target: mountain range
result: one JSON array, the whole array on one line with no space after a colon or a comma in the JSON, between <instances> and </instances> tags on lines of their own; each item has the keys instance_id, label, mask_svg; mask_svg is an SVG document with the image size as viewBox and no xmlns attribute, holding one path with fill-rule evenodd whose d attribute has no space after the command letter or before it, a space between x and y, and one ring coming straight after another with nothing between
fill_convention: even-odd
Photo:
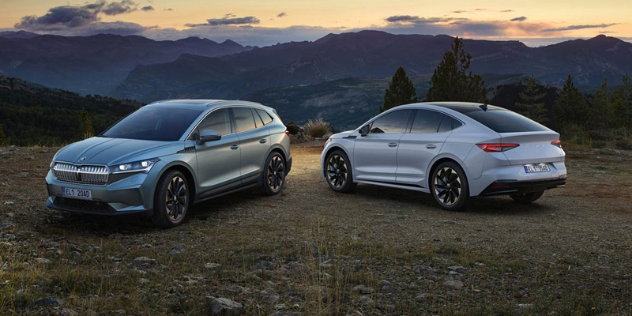
<instances>
[{"instance_id":1,"label":"mountain range","mask_svg":"<svg viewBox=\"0 0 632 316\"><path fill-rule=\"evenodd\" d=\"M169 62L175 60L183 54L192 54L211 57L233 54L253 49L229 40L219 43L206 39L192 37L175 41L156 41L138 36L124 36L105 34L83 37L68 37L48 35L40 35L22 32L0 32L0 74L13 77L18 77L34 83L84 94L98 94L107 95L127 77L130 71L141 65Z\"/></svg>"},{"instance_id":2,"label":"mountain range","mask_svg":"<svg viewBox=\"0 0 632 316\"><path fill-rule=\"evenodd\" d=\"M434 36L422 35L396 35L375 31L362 31L356 33L330 34L313 42L294 42L254 49L240 53L213 58L203 57L186 54L171 62L136 67L129 75L111 94L116 97L149 101L166 98L197 97L237 98L268 88L316 84L344 78L384 78L392 76L398 66L403 66L410 76L431 74L439 63L445 51L449 49L455 38L443 35ZM632 44L610 37L601 35L588 40L575 40L538 48L528 47L519 41L500 41L464 40L465 51L472 55L471 70L479 74L522 74L535 77L541 82L555 86L561 86L568 75L572 75L577 86L597 86L607 77L611 83L618 84L624 74L632 73Z\"/></svg>"}]
</instances>

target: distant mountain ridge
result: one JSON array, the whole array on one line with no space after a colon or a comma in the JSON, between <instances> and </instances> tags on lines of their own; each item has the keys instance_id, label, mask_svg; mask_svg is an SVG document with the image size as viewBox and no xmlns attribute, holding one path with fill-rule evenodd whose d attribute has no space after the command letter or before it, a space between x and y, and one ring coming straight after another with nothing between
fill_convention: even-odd
<instances>
[{"instance_id":1,"label":"distant mountain ridge","mask_svg":"<svg viewBox=\"0 0 632 316\"><path fill-rule=\"evenodd\" d=\"M173 62L138 67L112 92L112 96L147 101L165 98L200 97L236 98L262 90L275 87L316 84L344 78L389 78L399 66L403 66L409 75L426 75L432 73L453 41L453 37L442 35L396 35L378 31L362 31L355 33L331 34L313 42L294 42L279 44L215 58L205 58L185 54ZM606 76L611 83L617 84L625 73L632 73L632 44L610 37L601 35L588 40L575 40L538 48L531 48L518 41L508 41L464 40L465 51L473 56L471 71L480 74L523 74L536 77L542 83L560 86L569 74L573 76L577 85L598 86Z\"/></svg>"},{"instance_id":2,"label":"distant mountain ridge","mask_svg":"<svg viewBox=\"0 0 632 316\"><path fill-rule=\"evenodd\" d=\"M25 32L5 32L0 35L0 74L20 78L50 87L63 89L84 94L107 94L124 80L133 69L139 65L143 65L175 61L181 54L192 54L211 57L233 54L253 49L229 40L219 43L206 39L192 37L174 41L156 41L139 36L124 36L105 34L83 37L68 37L49 35L41 35Z\"/></svg>"}]
</instances>

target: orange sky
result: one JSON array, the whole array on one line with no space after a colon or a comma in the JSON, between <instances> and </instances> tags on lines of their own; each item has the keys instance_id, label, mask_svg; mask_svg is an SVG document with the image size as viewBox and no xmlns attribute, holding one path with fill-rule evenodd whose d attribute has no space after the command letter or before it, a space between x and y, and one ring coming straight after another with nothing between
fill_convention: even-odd
<instances>
[{"instance_id":1,"label":"orange sky","mask_svg":"<svg viewBox=\"0 0 632 316\"><path fill-rule=\"evenodd\" d=\"M173 39L194 35L218 40L229 38L258 45L294 40L312 40L331 32L336 33L366 29L375 29L395 33L446 34L474 38L497 39L518 39L532 45L559 41L570 38L585 38L603 34L630 41L632 37L632 12L629 0L575 1L566 0L556 1L525 0L521 1L473 1L347 0L274 0L262 1L242 0L220 1L196 0L143 0L99 1L1 0L0 5L0 29L7 30L17 28L35 32L65 35L89 35L101 31L123 34L136 34L156 38ZM69 14L86 14L82 11L92 4L100 7L87 19L72 20ZM32 17L26 23L24 17Z\"/></svg>"}]
</instances>

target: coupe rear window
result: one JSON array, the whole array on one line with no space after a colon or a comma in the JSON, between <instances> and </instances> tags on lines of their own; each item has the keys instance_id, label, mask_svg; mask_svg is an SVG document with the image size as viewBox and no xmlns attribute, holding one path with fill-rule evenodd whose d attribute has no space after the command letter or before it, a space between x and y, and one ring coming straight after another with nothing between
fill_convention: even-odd
<instances>
[{"instance_id":1,"label":"coupe rear window","mask_svg":"<svg viewBox=\"0 0 632 316\"><path fill-rule=\"evenodd\" d=\"M465 112L464 114L484 125L498 133L526 132L549 131L550 129L536 122L514 112L506 110L494 110L490 109L486 111L475 111Z\"/></svg>"},{"instance_id":2,"label":"coupe rear window","mask_svg":"<svg viewBox=\"0 0 632 316\"><path fill-rule=\"evenodd\" d=\"M133 139L144 140L167 141L175 141L180 139L184 133L196 118L200 115L202 111L196 110L176 108L148 107L142 107L106 130L101 136L102 137Z\"/></svg>"}]
</instances>

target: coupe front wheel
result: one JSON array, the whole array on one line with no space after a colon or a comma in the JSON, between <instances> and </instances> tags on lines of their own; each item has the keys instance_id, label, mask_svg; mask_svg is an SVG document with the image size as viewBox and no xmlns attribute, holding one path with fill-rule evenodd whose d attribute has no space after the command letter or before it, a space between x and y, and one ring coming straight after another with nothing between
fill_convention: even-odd
<instances>
[{"instance_id":1,"label":"coupe front wheel","mask_svg":"<svg viewBox=\"0 0 632 316\"><path fill-rule=\"evenodd\" d=\"M433 170L431 182L431 193L439 205L446 210L457 211L464 209L469 195L469 188L465 174L462 168L454 162L450 161L447 161L440 164Z\"/></svg>"},{"instance_id":2,"label":"coupe front wheel","mask_svg":"<svg viewBox=\"0 0 632 316\"><path fill-rule=\"evenodd\" d=\"M154 205L154 213L152 219L155 224L162 227L174 227L181 224L188 210L190 198L190 193L188 187L186 176L182 173L176 170L171 170L163 175L158 184L156 191Z\"/></svg>"},{"instance_id":3,"label":"coupe front wheel","mask_svg":"<svg viewBox=\"0 0 632 316\"><path fill-rule=\"evenodd\" d=\"M332 190L343 193L350 192L355 188L357 184L353 182L353 177L352 168L348 156L342 150L335 150L326 157L325 164L325 176L328 184Z\"/></svg>"},{"instance_id":4,"label":"coupe front wheel","mask_svg":"<svg viewBox=\"0 0 632 316\"><path fill-rule=\"evenodd\" d=\"M538 191L536 192L523 193L519 193L511 194L510 196L516 203L523 204L528 204L538 199L543 195L544 191Z\"/></svg>"}]
</instances>

